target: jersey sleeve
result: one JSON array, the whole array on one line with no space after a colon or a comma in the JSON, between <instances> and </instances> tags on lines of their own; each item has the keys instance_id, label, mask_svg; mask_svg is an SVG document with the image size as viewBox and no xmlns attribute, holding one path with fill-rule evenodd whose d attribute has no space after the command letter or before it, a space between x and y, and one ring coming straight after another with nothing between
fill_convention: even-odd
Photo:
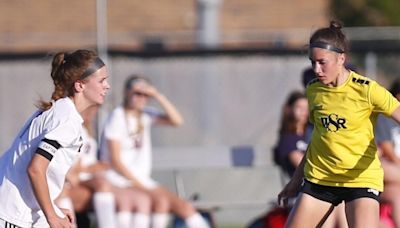
<instances>
[{"instance_id":1,"label":"jersey sleeve","mask_svg":"<svg viewBox=\"0 0 400 228\"><path fill-rule=\"evenodd\" d=\"M374 111L385 114L387 116L391 116L395 109L400 106L400 104L398 100L388 91L377 83L371 83L371 86L369 92L370 101Z\"/></svg>"},{"instance_id":2,"label":"jersey sleeve","mask_svg":"<svg viewBox=\"0 0 400 228\"><path fill-rule=\"evenodd\" d=\"M54 156L56 152L61 146L57 141L44 138L39 144L38 148L36 151L36 153L41 155L45 157L47 159L51 161Z\"/></svg>"},{"instance_id":3,"label":"jersey sleeve","mask_svg":"<svg viewBox=\"0 0 400 228\"><path fill-rule=\"evenodd\" d=\"M81 145L81 139L80 124L73 121L69 121L60 121L56 123L45 133L44 137L39 144L36 153L41 155L50 160L54 157L55 153L61 148L70 148L74 149L78 152Z\"/></svg>"}]
</instances>

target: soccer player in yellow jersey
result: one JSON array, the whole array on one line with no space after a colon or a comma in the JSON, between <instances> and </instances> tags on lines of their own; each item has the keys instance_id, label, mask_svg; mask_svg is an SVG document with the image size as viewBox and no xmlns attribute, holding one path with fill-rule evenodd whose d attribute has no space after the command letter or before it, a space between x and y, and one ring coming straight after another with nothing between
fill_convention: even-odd
<instances>
[{"instance_id":1,"label":"soccer player in yellow jersey","mask_svg":"<svg viewBox=\"0 0 400 228\"><path fill-rule=\"evenodd\" d=\"M288 197L293 197L300 191L296 203L289 216L286 227L290 228L305 227L321 227L335 206L344 201L348 226L352 228L375 228L379 226L379 195L383 190L383 171L378 157L377 150L374 140L374 126L379 113L387 115L400 123L400 104L390 93L376 82L360 75L345 68L346 55L348 48L346 37L341 30L341 26L338 22L332 21L329 27L319 29L312 34L309 43L309 56L312 66L317 78L308 84L306 91L310 112L310 121L314 124L314 128L311 141L304 157L291 180L285 187L278 196L278 201L286 203Z\"/></svg>"}]
</instances>

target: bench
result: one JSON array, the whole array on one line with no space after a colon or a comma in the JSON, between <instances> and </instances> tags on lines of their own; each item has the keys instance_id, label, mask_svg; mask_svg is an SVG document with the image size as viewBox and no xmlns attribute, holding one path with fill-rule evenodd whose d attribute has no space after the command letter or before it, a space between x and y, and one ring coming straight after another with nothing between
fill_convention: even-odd
<instances>
[{"instance_id":1,"label":"bench","mask_svg":"<svg viewBox=\"0 0 400 228\"><path fill-rule=\"evenodd\" d=\"M191 201L196 208L204 210L212 211L215 220L218 225L224 224L242 227L246 225L253 219L269 209L271 202L275 202L278 193L282 187L279 168L273 165L264 165L252 166L251 157L255 157L251 147L244 146L231 148L224 147L202 148L167 148L155 150L154 155L154 161L155 165L153 173L153 178L173 192L185 199Z\"/></svg>"}]
</instances>

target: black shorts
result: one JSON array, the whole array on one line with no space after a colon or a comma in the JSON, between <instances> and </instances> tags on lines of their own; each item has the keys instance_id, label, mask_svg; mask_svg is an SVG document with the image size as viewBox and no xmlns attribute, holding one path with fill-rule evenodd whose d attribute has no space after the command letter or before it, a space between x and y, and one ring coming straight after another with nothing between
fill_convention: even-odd
<instances>
[{"instance_id":1,"label":"black shorts","mask_svg":"<svg viewBox=\"0 0 400 228\"><path fill-rule=\"evenodd\" d=\"M379 198L380 192L374 189L368 188L359 188L339 187L335 187L319 185L305 180L301 190L301 192L305 193L323 201L328 202L336 206L342 202L342 201L349 202L353 200L366 197L374 199L379 202Z\"/></svg>"}]
</instances>

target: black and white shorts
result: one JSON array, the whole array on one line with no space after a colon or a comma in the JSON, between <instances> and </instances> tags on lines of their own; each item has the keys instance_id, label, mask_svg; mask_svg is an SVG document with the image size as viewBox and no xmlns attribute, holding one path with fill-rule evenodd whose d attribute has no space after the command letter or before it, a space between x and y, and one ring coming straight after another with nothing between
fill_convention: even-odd
<instances>
[{"instance_id":1,"label":"black and white shorts","mask_svg":"<svg viewBox=\"0 0 400 228\"><path fill-rule=\"evenodd\" d=\"M379 202L379 198L380 192L377 190L369 188L359 188L339 187L335 187L319 185L305 180L301 190L301 192L305 193L323 201L328 202L336 206L342 202L342 201L349 202L353 200L366 197L374 199Z\"/></svg>"}]
</instances>

